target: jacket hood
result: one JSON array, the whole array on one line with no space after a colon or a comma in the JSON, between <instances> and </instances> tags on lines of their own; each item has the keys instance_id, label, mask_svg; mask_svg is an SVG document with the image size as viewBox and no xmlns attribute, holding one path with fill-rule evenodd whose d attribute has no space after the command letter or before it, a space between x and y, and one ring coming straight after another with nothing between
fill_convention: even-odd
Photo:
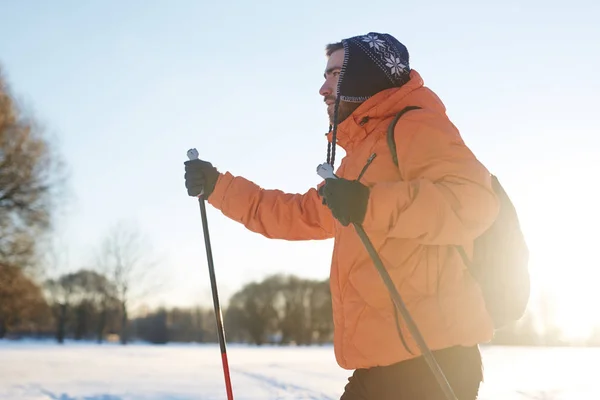
<instances>
[{"instance_id":1,"label":"jacket hood","mask_svg":"<svg viewBox=\"0 0 600 400\"><path fill-rule=\"evenodd\" d=\"M392 117L407 106L417 106L441 114L446 113L446 107L435 93L425 86L421 76L414 68L410 73L410 80L401 87L383 90L370 98L362 104L347 118L337 126L336 143L347 151L351 151L354 146L374 131L378 125ZM327 137L330 143L332 140L332 132L328 132Z\"/></svg>"}]
</instances>

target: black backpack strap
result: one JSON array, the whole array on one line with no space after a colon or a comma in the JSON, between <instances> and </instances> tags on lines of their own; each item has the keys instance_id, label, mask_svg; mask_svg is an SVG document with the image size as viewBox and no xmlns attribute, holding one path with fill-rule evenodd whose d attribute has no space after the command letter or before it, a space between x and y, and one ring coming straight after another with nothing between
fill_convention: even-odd
<instances>
[{"instance_id":1,"label":"black backpack strap","mask_svg":"<svg viewBox=\"0 0 600 400\"><path fill-rule=\"evenodd\" d=\"M396 115L393 120L388 127L387 135L387 139L388 145L390 149L393 161L395 165L398 166L398 159L396 151L395 135L394 134L395 127L399 119L407 112L413 110L421 109L421 107L415 106L407 106L399 112Z\"/></svg>"}]
</instances>

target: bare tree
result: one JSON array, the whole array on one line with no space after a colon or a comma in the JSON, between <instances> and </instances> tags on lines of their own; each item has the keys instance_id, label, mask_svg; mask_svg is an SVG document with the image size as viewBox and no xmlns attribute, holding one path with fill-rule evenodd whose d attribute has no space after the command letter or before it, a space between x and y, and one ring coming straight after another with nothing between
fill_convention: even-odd
<instances>
[{"instance_id":1,"label":"bare tree","mask_svg":"<svg viewBox=\"0 0 600 400\"><path fill-rule=\"evenodd\" d=\"M74 288L72 303L75 309L75 327L74 336L76 340L82 339L88 337L91 331L91 326L95 324L95 332L98 343L102 343L108 320L108 316L111 311L116 308L117 302L114 295L116 291L115 285L104 276L96 271L82 269L69 275Z\"/></svg>"},{"instance_id":2,"label":"bare tree","mask_svg":"<svg viewBox=\"0 0 600 400\"><path fill-rule=\"evenodd\" d=\"M113 321L120 307L114 296L114 285L104 276L96 271L81 269L77 271L64 274L55 279L48 279L45 286L46 292L54 314L56 338L58 342L62 343L67 335L71 335L76 340L86 339L95 336L98 342L102 341L107 328L115 325Z\"/></svg>"},{"instance_id":3,"label":"bare tree","mask_svg":"<svg viewBox=\"0 0 600 400\"><path fill-rule=\"evenodd\" d=\"M322 281L304 279L291 275L274 274L259 282L251 282L245 285L231 297L225 315L225 323L228 335L233 340L244 341L249 340L259 345L267 340L272 341L279 335L279 344L286 344L295 343L299 345L309 345L316 341L320 343L330 341L333 330L333 322L331 308L331 297L328 280Z\"/></svg>"},{"instance_id":4,"label":"bare tree","mask_svg":"<svg viewBox=\"0 0 600 400\"><path fill-rule=\"evenodd\" d=\"M36 250L36 246L52 226L52 218L59 204L58 200L66 193L63 191L66 178L63 162L55 150L53 143L38 125L21 111L12 95L0 69L0 263L22 267L33 266Z\"/></svg>"},{"instance_id":5,"label":"bare tree","mask_svg":"<svg viewBox=\"0 0 600 400\"><path fill-rule=\"evenodd\" d=\"M133 302L140 300L150 293L155 293L161 286L157 279L153 279L157 269L157 258L152 254L150 245L143 236L139 229L133 225L120 222L110 229L102 244L97 257L97 265L101 273L111 279L115 289L115 297L119 301L121 309L121 320L120 341L125 345L128 341L129 308Z\"/></svg>"},{"instance_id":6,"label":"bare tree","mask_svg":"<svg viewBox=\"0 0 600 400\"><path fill-rule=\"evenodd\" d=\"M68 313L72 304L73 298L76 293L76 281L75 274L71 273L60 277L57 279L48 279L45 285L50 302L52 305L52 309L56 323L56 339L58 343L62 344L66 336L67 332Z\"/></svg>"},{"instance_id":7,"label":"bare tree","mask_svg":"<svg viewBox=\"0 0 600 400\"><path fill-rule=\"evenodd\" d=\"M95 273L92 280L88 282L93 304L95 304L98 314L98 320L96 328L96 339L98 343L102 343L105 335L107 326L109 322L109 317L114 309L119 309L119 301L116 296L117 291L116 286L113 282L109 280L103 275Z\"/></svg>"},{"instance_id":8,"label":"bare tree","mask_svg":"<svg viewBox=\"0 0 600 400\"><path fill-rule=\"evenodd\" d=\"M329 280L313 282L313 290L310 299L310 322L312 335L316 335L316 339L319 344L332 340L333 327L332 304Z\"/></svg>"},{"instance_id":9,"label":"bare tree","mask_svg":"<svg viewBox=\"0 0 600 400\"><path fill-rule=\"evenodd\" d=\"M268 340L268 336L274 332L277 326L278 318L277 311L274 304L279 289L276 284L278 279L276 278L259 283L253 282L245 285L241 290L237 292L231 297L226 315L226 319L230 326L235 327L236 324L247 331L253 343L257 345L262 345Z\"/></svg>"}]
</instances>

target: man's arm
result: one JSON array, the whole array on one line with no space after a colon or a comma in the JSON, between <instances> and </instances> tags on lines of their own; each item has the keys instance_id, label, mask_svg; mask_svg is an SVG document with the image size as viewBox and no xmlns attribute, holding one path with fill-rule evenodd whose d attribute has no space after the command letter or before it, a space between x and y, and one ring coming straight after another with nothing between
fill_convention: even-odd
<instances>
[{"instance_id":1,"label":"man's arm","mask_svg":"<svg viewBox=\"0 0 600 400\"><path fill-rule=\"evenodd\" d=\"M497 216L498 202L491 184L491 175L464 143L457 130L451 122L427 111L414 111L397 124L395 131L398 158L403 181L378 183L372 187L365 217L363 224L366 230L382 230L392 237L416 239L425 244L440 245L457 245L472 241L489 227Z\"/></svg>"},{"instance_id":2,"label":"man's arm","mask_svg":"<svg viewBox=\"0 0 600 400\"><path fill-rule=\"evenodd\" d=\"M316 240L332 238L334 234L334 220L329 209L324 205L315 188L312 188L303 194L290 194L277 190L267 190L244 178L234 176L227 172L220 175L213 192L208 198L208 202L228 217L242 224L250 230L269 238L289 240Z\"/></svg>"}]
</instances>

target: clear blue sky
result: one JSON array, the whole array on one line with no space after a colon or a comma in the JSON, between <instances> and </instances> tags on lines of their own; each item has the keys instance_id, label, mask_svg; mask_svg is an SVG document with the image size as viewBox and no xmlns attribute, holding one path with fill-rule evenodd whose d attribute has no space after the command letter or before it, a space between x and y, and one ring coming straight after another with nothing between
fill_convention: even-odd
<instances>
[{"instance_id":1,"label":"clear blue sky","mask_svg":"<svg viewBox=\"0 0 600 400\"><path fill-rule=\"evenodd\" d=\"M445 103L449 114L479 158L500 177L518 207L531 248L535 290L549 289L562 301L597 312L586 298L596 288L600 262L597 257L600 196L597 183L600 122L596 116L600 89L600 7L596 1L551 1L451 2L343 1L270 2L134 1L4 2L0 8L0 62L12 87L50 131L59 137L61 150L69 166L74 197L66 218L60 221L60 233L69 246L71 270L83 265L110 225L123 218L138 222L164 260L163 275L169 276L167 288L153 299L171 305L210 304L210 289L197 201L187 197L182 178L186 149L193 147L220 169L245 176L265 187L301 193L319 181L314 167L325 159L327 121L324 104L318 93L325 63L324 44L373 30L394 34L410 50L411 64ZM224 299L244 283L278 271L325 279L328 275L332 241L295 243L269 240L249 232L210 207L208 214L221 293Z\"/></svg>"}]
</instances>

